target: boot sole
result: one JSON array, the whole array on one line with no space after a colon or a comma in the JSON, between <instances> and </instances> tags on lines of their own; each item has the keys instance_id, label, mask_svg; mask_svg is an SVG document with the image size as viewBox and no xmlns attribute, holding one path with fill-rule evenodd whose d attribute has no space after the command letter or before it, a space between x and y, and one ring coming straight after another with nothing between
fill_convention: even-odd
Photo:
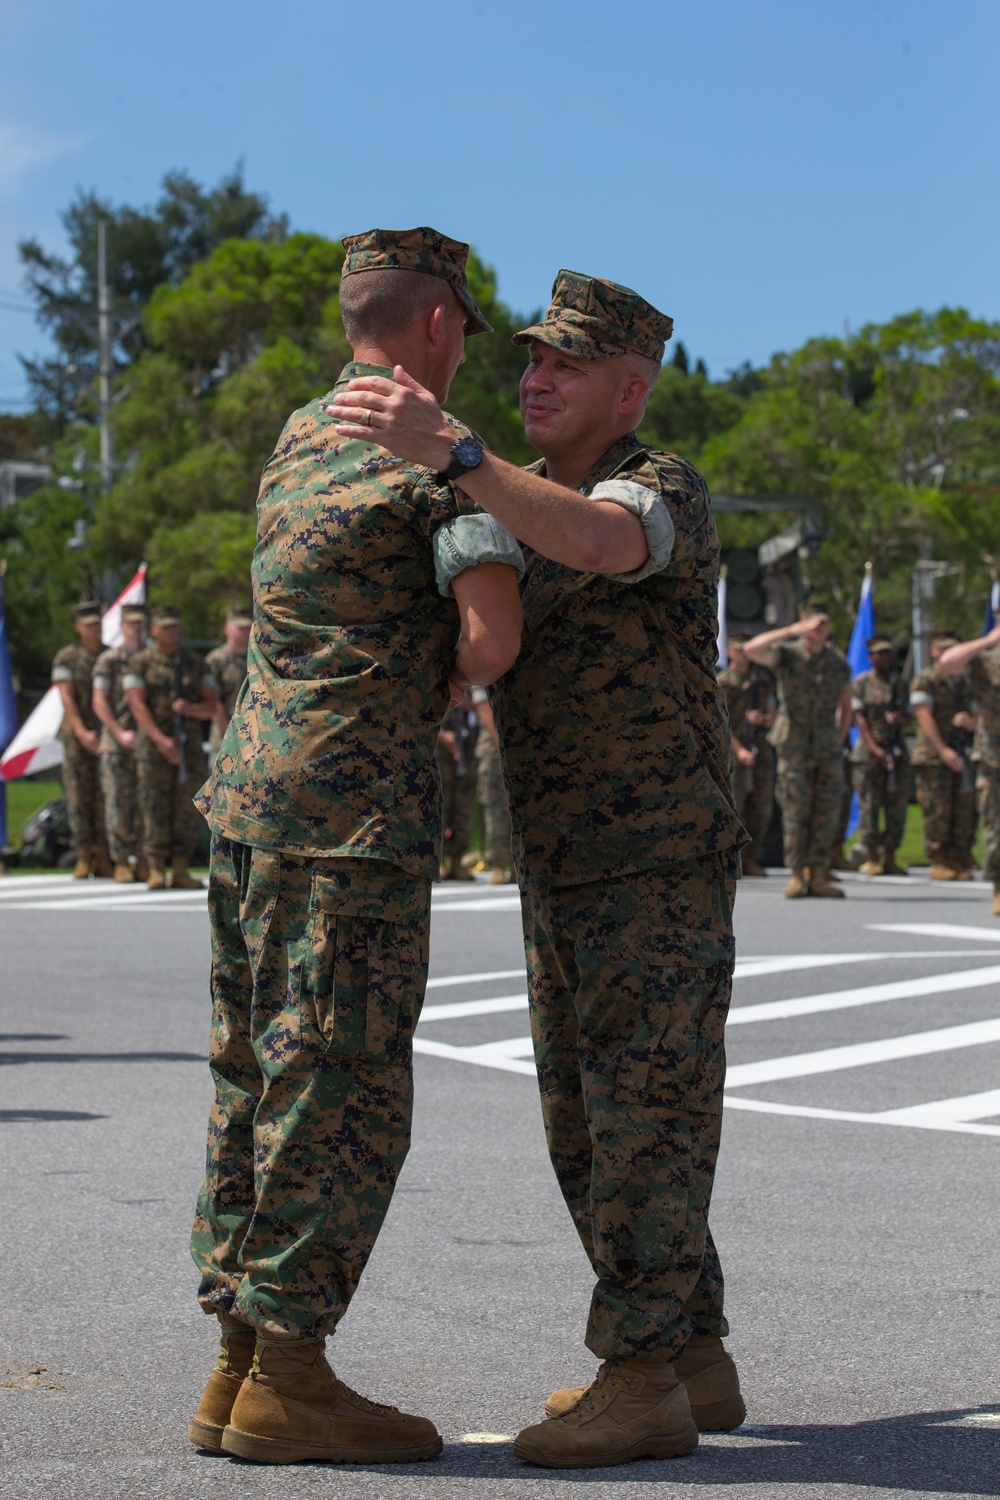
<instances>
[{"instance_id":1,"label":"boot sole","mask_svg":"<svg viewBox=\"0 0 1000 1500\"><path fill-rule=\"evenodd\" d=\"M190 1441L200 1448L215 1453L222 1453L222 1440L224 1429L220 1427L204 1424L195 1420L190 1425L188 1434Z\"/></svg>"},{"instance_id":2,"label":"boot sole","mask_svg":"<svg viewBox=\"0 0 1000 1500\"><path fill-rule=\"evenodd\" d=\"M437 1457L443 1450L443 1439L439 1436L432 1442L410 1449L373 1449L319 1446L246 1434L230 1426L223 1432L220 1446L222 1452L253 1462L271 1464L288 1464L300 1462L315 1462L331 1464L399 1464L426 1461Z\"/></svg>"},{"instance_id":3,"label":"boot sole","mask_svg":"<svg viewBox=\"0 0 1000 1500\"><path fill-rule=\"evenodd\" d=\"M662 1437L637 1441L626 1448L605 1456L586 1458L567 1456L554 1457L539 1453L515 1440L513 1448L514 1456L523 1461L543 1467L581 1469L614 1466L642 1459L668 1459L684 1456L698 1448L698 1430L692 1420L675 1431Z\"/></svg>"},{"instance_id":4,"label":"boot sole","mask_svg":"<svg viewBox=\"0 0 1000 1500\"><path fill-rule=\"evenodd\" d=\"M692 1408L692 1417L699 1432L715 1432L730 1431L742 1425L746 1417L746 1407L741 1395L720 1401Z\"/></svg>"}]
</instances>

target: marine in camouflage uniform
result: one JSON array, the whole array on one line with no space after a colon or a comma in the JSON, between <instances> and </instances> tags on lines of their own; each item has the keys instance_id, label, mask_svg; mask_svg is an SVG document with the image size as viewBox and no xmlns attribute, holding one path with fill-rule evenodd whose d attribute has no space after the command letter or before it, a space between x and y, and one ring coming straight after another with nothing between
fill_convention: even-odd
<instances>
[{"instance_id":1,"label":"marine in camouflage uniform","mask_svg":"<svg viewBox=\"0 0 1000 1500\"><path fill-rule=\"evenodd\" d=\"M682 459L652 450L634 435L672 323L626 287L562 270L543 322L514 337L532 348L521 390L526 436L547 458L524 474L488 454L461 485L530 547L522 595L525 635L519 660L491 691L504 764L523 911L532 1029L550 1157L596 1278L585 1342L605 1363L589 1392L558 1392L559 1415L518 1435L514 1454L544 1465L585 1467L643 1455L688 1451L698 1441L685 1388L684 1360L705 1358L726 1376L727 1400L707 1421L736 1426L744 1411L732 1363L723 1352L723 1280L707 1220L721 1124L725 1021L733 967L732 901L744 832L732 802L730 729L716 674L719 543L705 481ZM386 443L423 461L444 453L447 435L421 397L368 381L354 399L375 400ZM633 1417L616 1419L617 1401L643 1392Z\"/></svg>"},{"instance_id":2,"label":"marine in camouflage uniform","mask_svg":"<svg viewBox=\"0 0 1000 1500\"><path fill-rule=\"evenodd\" d=\"M911 769L902 729L910 720L904 685L892 679L893 648L890 641L874 637L866 643L873 666L852 682L852 708L859 735L851 751L853 787L859 799L858 839L865 856L861 870L870 875L900 875L908 873L894 858L903 837L912 786ZM880 830L880 816L884 811L884 829Z\"/></svg>"},{"instance_id":3,"label":"marine in camouflage uniform","mask_svg":"<svg viewBox=\"0 0 1000 1500\"><path fill-rule=\"evenodd\" d=\"M983 873L994 885L993 913L1000 917L1000 624L983 637L947 648L940 656L941 670L957 677L967 668L969 689L975 701L978 719L972 753L976 769L976 795L983 836Z\"/></svg>"},{"instance_id":4,"label":"marine in camouflage uniform","mask_svg":"<svg viewBox=\"0 0 1000 1500\"><path fill-rule=\"evenodd\" d=\"M760 634L746 644L747 655L760 665L772 668L777 684L778 706L770 741L777 751L777 793L782 812L786 863L792 872L785 896L843 896L843 892L830 880L829 867L841 804L843 784L841 746L848 729L850 670L844 657L828 640L829 620L825 611L817 608L815 614L791 625Z\"/></svg>"},{"instance_id":5,"label":"marine in camouflage uniform","mask_svg":"<svg viewBox=\"0 0 1000 1500\"><path fill-rule=\"evenodd\" d=\"M242 606L231 606L227 612L225 626L226 641L207 653L206 664L217 685L219 698L218 709L212 723L209 737L211 766L213 764L226 729L233 715L239 693L247 674L247 654L250 630L252 626L252 610Z\"/></svg>"},{"instance_id":6,"label":"marine in camouflage uniform","mask_svg":"<svg viewBox=\"0 0 1000 1500\"><path fill-rule=\"evenodd\" d=\"M511 834L510 816L504 784L496 729L491 707L485 689L475 689L471 697L480 724L476 744L477 776L477 793L482 810L486 843L486 864L489 869L491 885L510 882L512 867Z\"/></svg>"},{"instance_id":7,"label":"marine in camouflage uniform","mask_svg":"<svg viewBox=\"0 0 1000 1500\"><path fill-rule=\"evenodd\" d=\"M187 873L197 840L198 814L192 801L205 779L205 760L202 742L205 721L214 714L217 687L200 654L179 644L180 615L167 606L154 609L151 620L153 642L132 658L123 680L130 707L139 727L136 755L137 784L143 831L143 852L149 868L147 883L151 890L165 887L167 865L171 866L171 887L177 889L201 888L201 882ZM177 719L174 704L180 700L186 705L180 716L184 736L183 765L178 762ZM180 692L178 696L178 656L180 660Z\"/></svg>"},{"instance_id":8,"label":"marine in camouflage uniform","mask_svg":"<svg viewBox=\"0 0 1000 1500\"><path fill-rule=\"evenodd\" d=\"M725 695L736 755L733 784L736 809L752 843L742 851L742 874L762 876L765 872L760 862L761 848L773 815L776 768L775 752L768 739L776 705L776 686L773 674L766 668L750 663L744 649L746 637L729 633L729 665L718 676ZM739 756L740 747L754 757L751 765L745 765Z\"/></svg>"},{"instance_id":9,"label":"marine in camouflage uniform","mask_svg":"<svg viewBox=\"0 0 1000 1500\"><path fill-rule=\"evenodd\" d=\"M92 705L93 670L101 650L101 609L97 602L87 601L74 608L74 625L78 638L75 644L61 648L53 660L51 681L60 688L64 712L58 735L64 750L62 773L71 837L76 854L73 876L79 879L92 874L109 877L112 873L107 850L103 801L99 772L99 724Z\"/></svg>"},{"instance_id":10,"label":"marine in camouflage uniform","mask_svg":"<svg viewBox=\"0 0 1000 1500\"><path fill-rule=\"evenodd\" d=\"M262 475L253 566L254 614L245 684L199 805L211 824L212 1070L215 1082L206 1169L191 1240L202 1306L257 1332L254 1376L235 1395L210 1381L191 1434L197 1441L266 1460L272 1438L294 1438L296 1457L338 1456L328 1423L344 1410L356 1456L361 1425L371 1457L398 1462L408 1441L429 1458L442 1446L431 1423L364 1402L335 1379L322 1362L323 1343L347 1310L383 1221L410 1142L413 1038L426 984L430 890L441 852L441 791L434 758L438 727L449 703L449 679L467 663L491 680L459 626L474 603L506 666L518 649L521 552L513 538L434 473L392 457L373 440L342 440L326 407L334 392L292 414ZM422 229L348 237L340 300L346 330L359 357L367 351L380 296L390 299L397 284L416 307L398 350L422 359L438 387L445 391L462 355L463 333L490 331L467 291L467 246ZM445 340L432 345L419 311L429 293L442 317ZM263 1399L259 1383L298 1360L301 1373ZM393 373L360 357L342 371L333 392L364 372ZM503 594L502 636L482 588L491 576ZM397 344L390 328L377 346L391 356ZM397 270L419 273L399 284Z\"/></svg>"},{"instance_id":11,"label":"marine in camouflage uniform","mask_svg":"<svg viewBox=\"0 0 1000 1500\"><path fill-rule=\"evenodd\" d=\"M462 864L462 857L469 848L476 807L478 766L475 751L478 736L469 711L463 706L449 710L442 723L435 758L442 785L444 837L440 872L442 879L471 880L475 877Z\"/></svg>"},{"instance_id":12,"label":"marine in camouflage uniform","mask_svg":"<svg viewBox=\"0 0 1000 1500\"><path fill-rule=\"evenodd\" d=\"M136 877L131 861L137 861L142 879L142 839L138 800L135 760L136 724L125 693L124 680L130 660L143 645L146 612L142 605L124 605L121 612L122 628L128 639L123 645L108 648L97 658L93 673L94 709L102 722L100 744L99 768L110 856L114 866L114 879L120 883L131 883Z\"/></svg>"},{"instance_id":13,"label":"marine in camouflage uniform","mask_svg":"<svg viewBox=\"0 0 1000 1500\"><path fill-rule=\"evenodd\" d=\"M969 711L972 699L967 680L943 673L938 664L942 652L958 640L952 633L935 633L930 642L932 665L913 677L910 689L910 702L917 720L917 735L912 760L917 799L923 814L925 847L934 880L970 879L977 818L974 775L968 761L974 723ZM958 750L958 735L964 733L969 745L964 756ZM955 720L964 714L969 716L963 729Z\"/></svg>"}]
</instances>

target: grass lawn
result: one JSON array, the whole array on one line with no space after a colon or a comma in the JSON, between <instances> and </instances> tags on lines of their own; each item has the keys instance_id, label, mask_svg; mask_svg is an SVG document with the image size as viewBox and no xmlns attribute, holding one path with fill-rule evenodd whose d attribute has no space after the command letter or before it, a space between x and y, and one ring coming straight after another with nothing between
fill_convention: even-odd
<instances>
[{"instance_id":1,"label":"grass lawn","mask_svg":"<svg viewBox=\"0 0 1000 1500\"><path fill-rule=\"evenodd\" d=\"M63 794L61 781L49 779L21 779L6 783L7 815L7 833L9 845L21 846L21 830L24 823L37 809L50 800Z\"/></svg>"}]
</instances>

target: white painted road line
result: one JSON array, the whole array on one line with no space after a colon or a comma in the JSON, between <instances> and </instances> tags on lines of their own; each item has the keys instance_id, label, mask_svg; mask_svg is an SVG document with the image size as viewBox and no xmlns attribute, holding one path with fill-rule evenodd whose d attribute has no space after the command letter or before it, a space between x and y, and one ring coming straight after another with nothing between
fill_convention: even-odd
<instances>
[{"instance_id":1,"label":"white painted road line","mask_svg":"<svg viewBox=\"0 0 1000 1500\"><path fill-rule=\"evenodd\" d=\"M434 913L457 911L520 911L520 901L518 897L489 897L477 900L435 901L431 905Z\"/></svg>"},{"instance_id":2,"label":"white painted road line","mask_svg":"<svg viewBox=\"0 0 1000 1500\"><path fill-rule=\"evenodd\" d=\"M791 1105L745 1098L726 1092L724 1105L726 1111L737 1110L790 1117L797 1117L863 1124L925 1129L1000 1138L1000 1125L987 1125L956 1118L932 1115L923 1116L918 1108L914 1118L902 1118L903 1112L890 1111L870 1113L829 1109L802 1105Z\"/></svg>"},{"instance_id":3,"label":"white painted road line","mask_svg":"<svg viewBox=\"0 0 1000 1500\"><path fill-rule=\"evenodd\" d=\"M526 978L524 966L514 970L484 972L470 974L441 977L427 980L427 989L480 983L499 979L520 978Z\"/></svg>"},{"instance_id":4,"label":"white painted road line","mask_svg":"<svg viewBox=\"0 0 1000 1500\"><path fill-rule=\"evenodd\" d=\"M941 1120L950 1122L978 1120L1000 1115L1000 1088L983 1092L946 1099L882 1112L879 1117L884 1123L915 1124L930 1124Z\"/></svg>"},{"instance_id":5,"label":"white painted road line","mask_svg":"<svg viewBox=\"0 0 1000 1500\"><path fill-rule=\"evenodd\" d=\"M421 1012L420 1023L481 1015L516 1011L527 1009L529 996L525 993L485 999L425 1006Z\"/></svg>"},{"instance_id":6,"label":"white painted road line","mask_svg":"<svg viewBox=\"0 0 1000 1500\"><path fill-rule=\"evenodd\" d=\"M879 1040L775 1058L735 1066L727 1072L727 1085L730 1089L836 1071L1000 1041L1000 1017L959 1026L932 1030Z\"/></svg>"},{"instance_id":7,"label":"white painted road line","mask_svg":"<svg viewBox=\"0 0 1000 1500\"><path fill-rule=\"evenodd\" d=\"M952 937L966 939L976 939L986 942L1000 942L1000 928L988 928L972 926L936 923L924 924L868 924L869 930L908 934L931 937Z\"/></svg>"},{"instance_id":8,"label":"white painted road line","mask_svg":"<svg viewBox=\"0 0 1000 1500\"><path fill-rule=\"evenodd\" d=\"M424 1038L414 1037L413 1048L418 1053L532 1076L536 1075L534 1062L521 1060L524 1056L530 1055L532 1044L530 1038L519 1038L503 1043L488 1044L484 1047L457 1047Z\"/></svg>"},{"instance_id":9,"label":"white painted road line","mask_svg":"<svg viewBox=\"0 0 1000 1500\"><path fill-rule=\"evenodd\" d=\"M1000 982L1000 965L980 968L813 995L784 1000L735 1007L729 1012L728 1025L733 1026L755 1022L784 1019L896 1000L907 1000L941 993L978 988Z\"/></svg>"}]
</instances>

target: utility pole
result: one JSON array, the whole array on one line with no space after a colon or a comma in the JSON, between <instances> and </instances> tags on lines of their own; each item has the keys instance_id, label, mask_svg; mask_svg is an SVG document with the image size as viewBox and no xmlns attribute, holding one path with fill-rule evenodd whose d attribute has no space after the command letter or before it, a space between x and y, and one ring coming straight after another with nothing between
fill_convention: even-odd
<instances>
[{"instance_id":1,"label":"utility pole","mask_svg":"<svg viewBox=\"0 0 1000 1500\"><path fill-rule=\"evenodd\" d=\"M114 479L113 440L110 419L112 402L113 360L113 345L111 295L107 274L107 221L100 217L97 223L98 274L98 327L100 438L100 471L102 492L106 494L112 487Z\"/></svg>"}]
</instances>

